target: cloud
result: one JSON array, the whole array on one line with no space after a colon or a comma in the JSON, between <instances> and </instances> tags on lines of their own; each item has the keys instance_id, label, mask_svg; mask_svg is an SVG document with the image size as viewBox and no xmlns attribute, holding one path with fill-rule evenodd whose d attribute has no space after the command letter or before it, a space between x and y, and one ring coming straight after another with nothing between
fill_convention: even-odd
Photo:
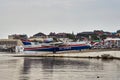
<instances>
[{"instance_id":1,"label":"cloud","mask_svg":"<svg viewBox=\"0 0 120 80\"><path fill-rule=\"evenodd\" d=\"M120 11L119 9L120 5L120 0L0 0L0 25L2 28L2 30L0 30L0 33L15 32L23 33L24 32L31 34L29 33L34 33L38 31L49 32L54 31L58 32L61 31L66 31L70 32L73 31L78 32L89 29L89 30L98 29L104 29L112 31L117 29L120 27L113 29L114 27L120 25L119 20L120 22ZM8 31L5 30L7 27ZM34 30L35 28L35 32Z\"/></svg>"}]
</instances>

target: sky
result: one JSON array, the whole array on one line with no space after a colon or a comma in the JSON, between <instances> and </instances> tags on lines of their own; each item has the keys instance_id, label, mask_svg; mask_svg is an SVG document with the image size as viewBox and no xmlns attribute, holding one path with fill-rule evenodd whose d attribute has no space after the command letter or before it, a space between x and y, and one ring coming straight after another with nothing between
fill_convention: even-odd
<instances>
[{"instance_id":1,"label":"sky","mask_svg":"<svg viewBox=\"0 0 120 80\"><path fill-rule=\"evenodd\" d=\"M26 34L29 36L31 36L39 32L43 32L43 33L47 34L51 32L55 32L57 33L62 32L73 33L71 32L77 33L85 31L102 30L106 31L115 32L120 29L120 0L0 0L0 38L7 38L8 35L15 34Z\"/></svg>"}]
</instances>

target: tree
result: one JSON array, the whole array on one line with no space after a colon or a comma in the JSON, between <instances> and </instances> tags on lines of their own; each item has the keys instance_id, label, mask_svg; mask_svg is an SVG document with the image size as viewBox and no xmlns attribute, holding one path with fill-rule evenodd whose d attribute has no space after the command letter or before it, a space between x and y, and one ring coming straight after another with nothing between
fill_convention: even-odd
<instances>
[{"instance_id":1,"label":"tree","mask_svg":"<svg viewBox=\"0 0 120 80\"><path fill-rule=\"evenodd\" d=\"M117 30L117 33L120 33L120 30Z\"/></svg>"},{"instance_id":2,"label":"tree","mask_svg":"<svg viewBox=\"0 0 120 80\"><path fill-rule=\"evenodd\" d=\"M73 34L66 34L67 36L67 38L74 40L75 40L75 35Z\"/></svg>"}]
</instances>

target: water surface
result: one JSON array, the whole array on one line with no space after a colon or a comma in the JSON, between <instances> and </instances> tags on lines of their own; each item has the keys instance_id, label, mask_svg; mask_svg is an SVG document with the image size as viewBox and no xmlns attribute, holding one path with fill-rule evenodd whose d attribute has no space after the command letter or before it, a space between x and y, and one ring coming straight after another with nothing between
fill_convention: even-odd
<instances>
[{"instance_id":1,"label":"water surface","mask_svg":"<svg viewBox=\"0 0 120 80\"><path fill-rule=\"evenodd\" d=\"M28 58L20 57L12 57L0 56L0 80L120 80L120 61L118 60L109 60L93 59L89 59L71 58L49 58L31 57L26 57Z\"/></svg>"}]
</instances>

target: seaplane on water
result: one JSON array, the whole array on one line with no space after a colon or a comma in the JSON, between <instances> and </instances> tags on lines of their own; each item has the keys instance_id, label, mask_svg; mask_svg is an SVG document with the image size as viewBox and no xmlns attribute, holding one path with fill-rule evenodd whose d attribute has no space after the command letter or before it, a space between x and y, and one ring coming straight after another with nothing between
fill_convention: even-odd
<instances>
[{"instance_id":1,"label":"seaplane on water","mask_svg":"<svg viewBox=\"0 0 120 80\"><path fill-rule=\"evenodd\" d=\"M88 43L84 42L56 42L44 43L34 42L27 40L22 40L22 41L24 45L24 51L46 51L55 53L59 51L66 51L73 50L77 50L81 51L83 49L90 49L91 47L92 46Z\"/></svg>"}]
</instances>

